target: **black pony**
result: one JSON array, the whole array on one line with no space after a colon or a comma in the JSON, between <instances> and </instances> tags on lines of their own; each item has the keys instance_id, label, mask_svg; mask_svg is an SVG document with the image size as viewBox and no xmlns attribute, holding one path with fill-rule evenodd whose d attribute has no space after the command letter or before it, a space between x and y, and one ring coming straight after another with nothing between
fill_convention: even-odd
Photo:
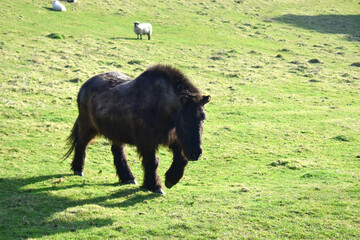
<instances>
[{"instance_id":1,"label":"black pony","mask_svg":"<svg viewBox=\"0 0 360 240\"><path fill-rule=\"evenodd\" d=\"M170 188L180 180L184 173L184 169L188 162L198 160L202 153L202 140L203 122L205 118L205 112L204 105L210 101L210 96L203 96L200 92L178 69L165 65L157 65L148 69L134 80L122 73L112 72L101 74L91 78L81 87L77 98L79 114L68 140L70 150L63 156L67 159L75 149L74 159L71 164L74 174L83 176L86 149L89 142L98 135L104 135L112 144L111 150L114 157L114 162L120 182L127 184L136 184L135 178L129 167L124 150L124 144L134 145L142 158L144 173L143 187L156 193L164 193L159 177L156 171L159 161L155 154L160 144L168 146L173 151L173 162L166 174L165 186Z\"/></svg>"}]
</instances>

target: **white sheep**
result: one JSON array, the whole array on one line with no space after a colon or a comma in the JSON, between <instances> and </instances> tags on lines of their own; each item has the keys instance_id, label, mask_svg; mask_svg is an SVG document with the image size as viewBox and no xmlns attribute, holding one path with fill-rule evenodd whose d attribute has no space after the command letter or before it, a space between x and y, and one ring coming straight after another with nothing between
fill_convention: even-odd
<instances>
[{"instance_id":1,"label":"white sheep","mask_svg":"<svg viewBox=\"0 0 360 240\"><path fill-rule=\"evenodd\" d=\"M142 39L142 35L148 35L148 40L150 40L150 37L152 33L152 25L148 23L140 23L136 21L135 23L134 21L134 33L137 34L137 39L139 39L139 35L140 35L140 39Z\"/></svg>"},{"instance_id":2,"label":"white sheep","mask_svg":"<svg viewBox=\"0 0 360 240\"><path fill-rule=\"evenodd\" d=\"M61 3L57 0L54 0L52 5L52 9L55 11L66 11L66 7Z\"/></svg>"}]
</instances>

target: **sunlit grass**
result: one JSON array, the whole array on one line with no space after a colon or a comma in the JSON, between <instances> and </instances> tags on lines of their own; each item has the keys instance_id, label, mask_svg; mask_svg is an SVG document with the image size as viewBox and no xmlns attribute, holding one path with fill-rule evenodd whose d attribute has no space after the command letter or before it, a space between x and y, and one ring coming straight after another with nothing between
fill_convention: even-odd
<instances>
[{"instance_id":1,"label":"sunlit grass","mask_svg":"<svg viewBox=\"0 0 360 240\"><path fill-rule=\"evenodd\" d=\"M0 239L240 239L244 238L255 239L358 239L360 235L359 209L360 101L360 68L351 64L360 62L358 2L354 1L299 1L287 0L265 1L226 1L222 0L188 1L114 1L66 3L67 12L62 13L50 11L51 2L37 0L11 1L5 0L0 3L0 184ZM207 119L204 126L204 153L200 161L188 163L184 178L163 197L142 190L137 186L118 185L109 143L101 138L88 148L84 178L71 175L69 159L62 163L61 158L65 151L65 141L77 116L76 96L81 84L93 75L108 71L119 71L135 78L148 67L158 63L170 64L182 70L204 93L213 96L207 107ZM133 21L150 22L154 29L152 40L137 40L132 30ZM141 161L133 147L127 147L129 162L138 182L142 181ZM160 159L159 174L162 179L171 162L171 153L163 146L158 153ZM60 39L50 37L60 35Z\"/></svg>"}]
</instances>

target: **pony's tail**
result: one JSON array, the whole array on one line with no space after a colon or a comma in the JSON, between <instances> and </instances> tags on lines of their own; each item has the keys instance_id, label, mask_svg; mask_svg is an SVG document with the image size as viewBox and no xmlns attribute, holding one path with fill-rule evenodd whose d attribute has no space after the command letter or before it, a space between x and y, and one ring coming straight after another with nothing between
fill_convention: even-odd
<instances>
[{"instance_id":1,"label":"pony's tail","mask_svg":"<svg viewBox=\"0 0 360 240\"><path fill-rule=\"evenodd\" d=\"M78 130L79 128L78 119L77 119L71 131L71 133L67 139L66 142L67 147L69 147L69 150L63 155L62 159L63 161L67 159L72 153L74 151L75 147L78 142Z\"/></svg>"}]
</instances>

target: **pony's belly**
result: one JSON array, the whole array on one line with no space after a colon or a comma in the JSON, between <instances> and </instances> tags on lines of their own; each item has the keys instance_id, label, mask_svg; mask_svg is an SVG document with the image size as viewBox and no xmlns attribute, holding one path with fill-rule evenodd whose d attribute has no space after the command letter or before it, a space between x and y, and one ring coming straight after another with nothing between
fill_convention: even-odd
<instances>
[{"instance_id":1,"label":"pony's belly","mask_svg":"<svg viewBox=\"0 0 360 240\"><path fill-rule=\"evenodd\" d=\"M104 120L106 121L98 121L98 127L99 133L113 142L120 143L134 144L135 142L134 126L131 124L117 121L117 122L108 121Z\"/></svg>"}]
</instances>

